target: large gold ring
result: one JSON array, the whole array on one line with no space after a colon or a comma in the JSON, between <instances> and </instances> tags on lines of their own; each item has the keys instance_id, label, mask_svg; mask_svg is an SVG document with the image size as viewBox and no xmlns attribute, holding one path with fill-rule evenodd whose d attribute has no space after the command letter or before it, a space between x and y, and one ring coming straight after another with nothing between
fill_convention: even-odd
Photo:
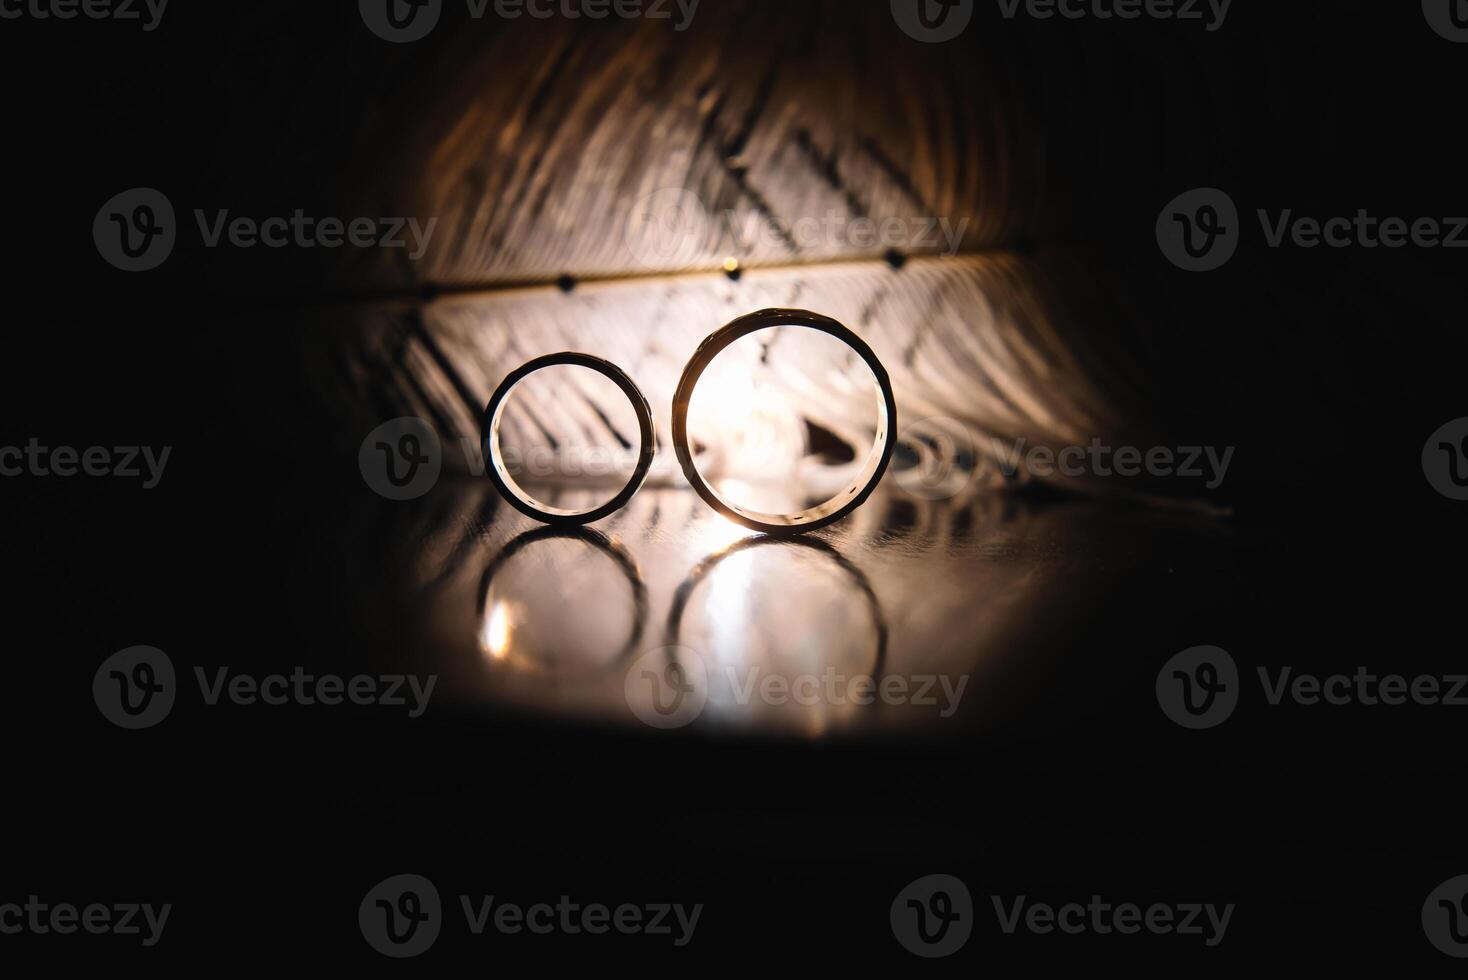
<instances>
[{"instance_id":1,"label":"large gold ring","mask_svg":"<svg viewBox=\"0 0 1468 980\"><path fill-rule=\"evenodd\" d=\"M863 504L878 485L895 451L896 404L888 374L870 347L856 334L836 320L804 310L768 309L738 318L707 337L698 348L682 373L673 401L673 445L684 475L701 498L726 518L749 529L774 535L788 535L817 529L841 520ZM753 332L776 326L797 326L817 330L841 340L860 356L874 377L881 398L875 443L856 481L831 500L795 513L782 514L755 512L726 501L703 480L694 463L687 430L687 416L691 397L699 378L714 358L732 343Z\"/></svg>"}]
</instances>

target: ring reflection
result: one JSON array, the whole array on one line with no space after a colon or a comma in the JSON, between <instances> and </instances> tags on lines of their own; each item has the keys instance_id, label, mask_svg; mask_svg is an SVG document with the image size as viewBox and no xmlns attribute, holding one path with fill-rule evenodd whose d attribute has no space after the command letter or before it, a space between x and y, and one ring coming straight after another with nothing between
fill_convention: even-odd
<instances>
[{"instance_id":1,"label":"ring reflection","mask_svg":"<svg viewBox=\"0 0 1468 980\"><path fill-rule=\"evenodd\" d=\"M509 542L487 567L481 579L477 615L479 649L489 664L561 680L591 677L616 667L638 648L648 616L648 592L635 561L621 545L599 532L584 528L545 527L523 533Z\"/></svg>"},{"instance_id":2,"label":"ring reflection","mask_svg":"<svg viewBox=\"0 0 1468 980\"><path fill-rule=\"evenodd\" d=\"M789 538L747 537L703 559L675 591L667 621L663 645L670 651L695 650L703 658L708 687L708 714L733 723L792 727L817 735L870 709L877 702L863 697L863 686L880 682L887 652L888 628L877 597L864 573L825 541L813 537Z\"/></svg>"}]
</instances>

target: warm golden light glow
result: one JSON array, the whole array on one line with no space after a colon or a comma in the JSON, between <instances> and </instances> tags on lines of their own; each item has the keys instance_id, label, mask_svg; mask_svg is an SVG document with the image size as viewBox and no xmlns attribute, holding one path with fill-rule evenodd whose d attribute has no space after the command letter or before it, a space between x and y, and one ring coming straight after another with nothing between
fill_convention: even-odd
<instances>
[{"instance_id":1,"label":"warm golden light glow","mask_svg":"<svg viewBox=\"0 0 1468 980\"><path fill-rule=\"evenodd\" d=\"M514 629L511 612L507 604L502 601L495 601L483 621L480 639L481 648L491 659L502 660L510 650Z\"/></svg>"},{"instance_id":2,"label":"warm golden light glow","mask_svg":"<svg viewBox=\"0 0 1468 980\"><path fill-rule=\"evenodd\" d=\"M713 553L720 553L735 543L747 537L753 536L753 532L729 520L716 512L710 510L706 519L699 527L696 533L699 549Z\"/></svg>"}]
</instances>

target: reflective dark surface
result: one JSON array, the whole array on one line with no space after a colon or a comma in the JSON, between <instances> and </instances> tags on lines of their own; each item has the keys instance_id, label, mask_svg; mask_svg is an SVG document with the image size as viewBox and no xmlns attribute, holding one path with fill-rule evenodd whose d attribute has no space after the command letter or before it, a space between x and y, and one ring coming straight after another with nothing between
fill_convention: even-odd
<instances>
[{"instance_id":1,"label":"reflective dark surface","mask_svg":"<svg viewBox=\"0 0 1468 980\"><path fill-rule=\"evenodd\" d=\"M917 499L894 486L883 490L848 520L821 532L780 541L750 532L713 513L687 489L644 490L629 506L583 535L550 531L508 509L479 481L457 479L392 516L400 524L415 512L412 600L415 669L442 674L440 695L489 712L506 705L550 718L638 726L626 685L628 668L649 652L675 647L700 659L710 707L690 723L697 729L782 733L802 737L889 732L913 735L979 723L1010 699L996 685L1026 664L1052 629L1076 629L1094 603L1164 604L1166 622L1224 600L1235 589L1229 521L1112 504L985 493L962 502ZM761 696L761 683L771 674L784 680L823 678L846 695L853 679L892 677L929 688L920 705L900 693L859 704L853 696Z\"/></svg>"}]
</instances>

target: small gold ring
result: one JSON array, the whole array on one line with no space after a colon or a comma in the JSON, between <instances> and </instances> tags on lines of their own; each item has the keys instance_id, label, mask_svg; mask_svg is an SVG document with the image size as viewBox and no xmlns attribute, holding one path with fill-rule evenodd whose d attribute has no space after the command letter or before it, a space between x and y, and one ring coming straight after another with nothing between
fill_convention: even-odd
<instances>
[{"instance_id":1,"label":"small gold ring","mask_svg":"<svg viewBox=\"0 0 1468 980\"><path fill-rule=\"evenodd\" d=\"M505 378L494 393L484 411L482 442L487 474L503 497L521 513L548 525L561 526L585 525L606 517L623 507L636 493L646 478L656 449L653 421L649 405L639 388L620 368L606 360L583 353L563 352L536 358L526 363ZM550 506L532 497L519 488L507 470L499 444L499 431L504 406L513 389L529 375L541 369L561 365L579 366L598 372L616 384L629 399L637 416L640 437L639 458L633 474L624 487L609 502L588 511L573 511Z\"/></svg>"}]
</instances>

